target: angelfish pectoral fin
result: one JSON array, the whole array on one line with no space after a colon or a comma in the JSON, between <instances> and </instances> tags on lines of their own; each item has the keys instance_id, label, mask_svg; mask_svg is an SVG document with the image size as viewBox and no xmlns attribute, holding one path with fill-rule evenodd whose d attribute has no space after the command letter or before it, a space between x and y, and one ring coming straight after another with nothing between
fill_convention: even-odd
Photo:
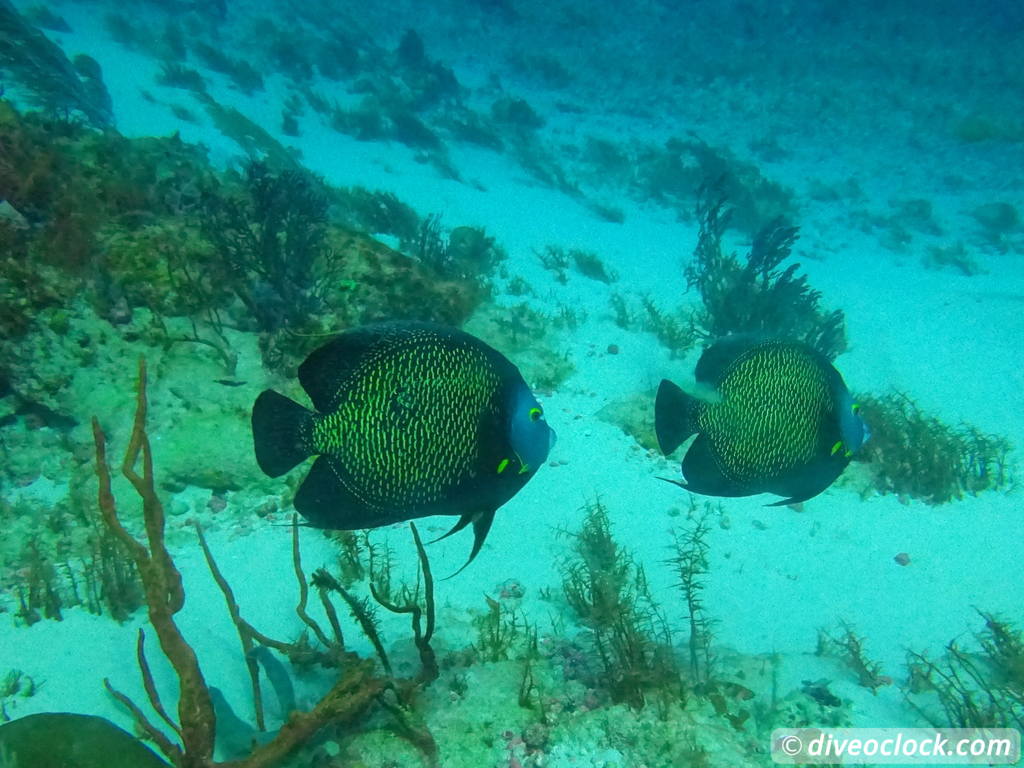
<instances>
[{"instance_id":1,"label":"angelfish pectoral fin","mask_svg":"<svg viewBox=\"0 0 1024 768\"><path fill-rule=\"evenodd\" d=\"M465 564L445 579L451 578L462 572L475 558L481 549L493 522L495 511L489 510L463 515L459 520L448 532L429 543L439 541L461 530L471 523L473 524L474 536L474 543L469 557Z\"/></svg>"}]
</instances>

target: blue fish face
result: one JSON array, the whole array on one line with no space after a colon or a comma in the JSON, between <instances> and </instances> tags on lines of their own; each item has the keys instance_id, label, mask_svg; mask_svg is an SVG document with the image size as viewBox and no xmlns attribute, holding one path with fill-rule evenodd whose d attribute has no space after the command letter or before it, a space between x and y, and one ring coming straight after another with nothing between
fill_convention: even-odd
<instances>
[{"instance_id":1,"label":"blue fish face","mask_svg":"<svg viewBox=\"0 0 1024 768\"><path fill-rule=\"evenodd\" d=\"M525 384L521 384L513 391L509 423L509 437L511 446L521 463L521 472L534 472L547 458L556 440L555 433L545 421L542 408Z\"/></svg>"},{"instance_id":2,"label":"blue fish face","mask_svg":"<svg viewBox=\"0 0 1024 768\"><path fill-rule=\"evenodd\" d=\"M847 455L852 455L858 451L870 437L870 431L860 415L860 405L854 401L850 393L844 390L838 400L840 433L843 447Z\"/></svg>"}]
</instances>

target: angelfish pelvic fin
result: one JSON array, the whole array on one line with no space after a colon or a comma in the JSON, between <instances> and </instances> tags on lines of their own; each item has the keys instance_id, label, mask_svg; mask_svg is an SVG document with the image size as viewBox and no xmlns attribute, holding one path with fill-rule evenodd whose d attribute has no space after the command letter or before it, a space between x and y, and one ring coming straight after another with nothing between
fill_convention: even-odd
<instances>
[{"instance_id":1,"label":"angelfish pelvic fin","mask_svg":"<svg viewBox=\"0 0 1024 768\"><path fill-rule=\"evenodd\" d=\"M452 529L435 541L439 541L462 529L472 522L474 533L474 543L469 557L464 565L444 579L452 578L460 573L473 561L480 551L490 529L495 515L495 510L488 510L469 514L463 515Z\"/></svg>"},{"instance_id":2,"label":"angelfish pelvic fin","mask_svg":"<svg viewBox=\"0 0 1024 768\"><path fill-rule=\"evenodd\" d=\"M427 543L432 544L444 539L460 531L472 522L474 515L464 514L459 519L452 528L438 538L432 540Z\"/></svg>"}]
</instances>

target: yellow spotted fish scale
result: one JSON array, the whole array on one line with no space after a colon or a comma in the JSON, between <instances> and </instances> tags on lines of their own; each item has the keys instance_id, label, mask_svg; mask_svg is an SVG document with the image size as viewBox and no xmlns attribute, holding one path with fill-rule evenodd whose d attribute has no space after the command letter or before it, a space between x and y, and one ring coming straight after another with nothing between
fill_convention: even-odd
<instances>
[{"instance_id":1,"label":"yellow spotted fish scale","mask_svg":"<svg viewBox=\"0 0 1024 768\"><path fill-rule=\"evenodd\" d=\"M698 419L698 430L712 438L711 452L721 473L739 483L750 483L766 477L779 475L810 463L820 450L819 437L833 416L834 400L827 372L809 356L790 345L764 344L738 357L718 387L722 399L701 409Z\"/></svg>"},{"instance_id":2,"label":"yellow spotted fish scale","mask_svg":"<svg viewBox=\"0 0 1024 768\"><path fill-rule=\"evenodd\" d=\"M500 389L500 375L481 348L466 344L441 343L430 330L420 329L393 344L374 349L338 386L338 400L332 412L313 419L311 441L317 452L334 458L347 471L335 474L343 487L369 507L381 510L422 506L443 499L454 484L472 479L480 462L479 424L496 418L500 406L493 395Z\"/></svg>"}]
</instances>

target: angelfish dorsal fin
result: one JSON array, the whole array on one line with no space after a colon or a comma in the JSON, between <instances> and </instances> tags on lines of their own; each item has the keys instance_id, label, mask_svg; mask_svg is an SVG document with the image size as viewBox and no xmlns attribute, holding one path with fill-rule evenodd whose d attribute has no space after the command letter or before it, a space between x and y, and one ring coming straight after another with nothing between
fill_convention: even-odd
<instances>
[{"instance_id":1,"label":"angelfish dorsal fin","mask_svg":"<svg viewBox=\"0 0 1024 768\"><path fill-rule=\"evenodd\" d=\"M386 345L391 337L399 338L402 330L383 325L350 330L313 351L298 368L299 382L310 398L317 410L323 413L333 410L337 404L339 385L354 370L379 346Z\"/></svg>"},{"instance_id":2,"label":"angelfish dorsal fin","mask_svg":"<svg viewBox=\"0 0 1024 768\"><path fill-rule=\"evenodd\" d=\"M698 382L714 385L718 384L738 358L746 352L764 341L744 334L739 334L716 340L713 345L704 350L695 368L695 377Z\"/></svg>"}]
</instances>

